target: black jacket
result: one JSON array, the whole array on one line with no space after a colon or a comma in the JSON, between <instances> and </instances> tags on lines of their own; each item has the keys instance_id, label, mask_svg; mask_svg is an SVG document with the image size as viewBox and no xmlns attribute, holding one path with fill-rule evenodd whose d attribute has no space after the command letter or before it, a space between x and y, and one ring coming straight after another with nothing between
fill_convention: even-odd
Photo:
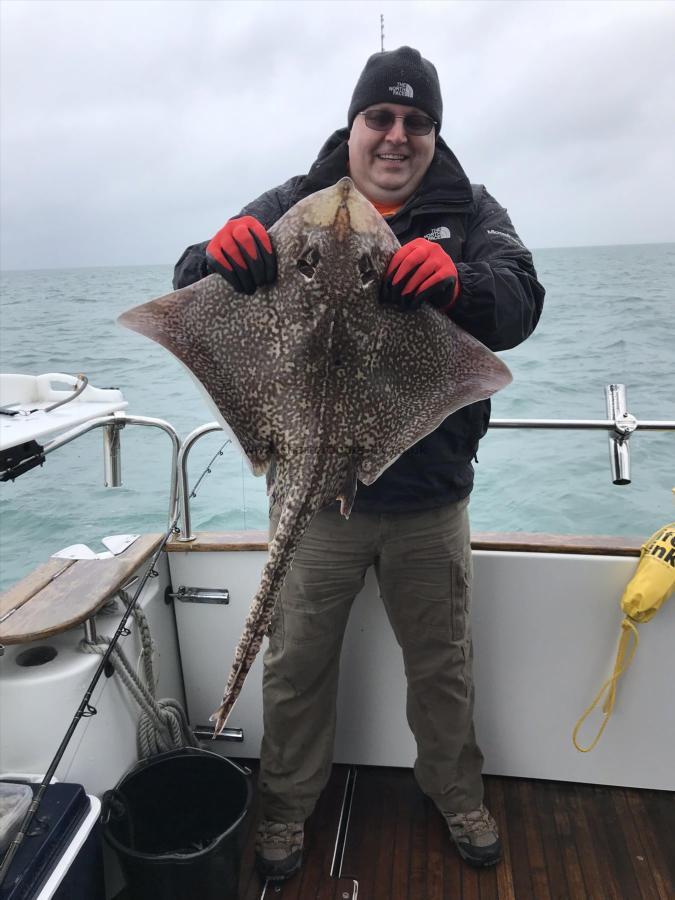
<instances>
[{"instance_id":1,"label":"black jacket","mask_svg":"<svg viewBox=\"0 0 675 900\"><path fill-rule=\"evenodd\" d=\"M419 236L437 241L456 263L462 291L449 313L453 320L495 352L519 345L534 329L541 313L545 291L538 281L530 253L521 242L507 214L482 185L471 185L458 161L442 139L438 137L436 153L419 189L397 213L386 220L402 245ZM473 486L472 459L489 423L490 401L479 401L449 416L436 430L407 451L370 486L359 485L354 508L374 512L402 512L436 508L468 496ZM252 215L269 228L293 205L313 192L329 186L347 174L348 154L346 128L331 135L307 175L294 177L245 206L239 215ZM174 269L174 288L184 287L208 275L204 251L207 241L187 248Z\"/></svg>"}]
</instances>

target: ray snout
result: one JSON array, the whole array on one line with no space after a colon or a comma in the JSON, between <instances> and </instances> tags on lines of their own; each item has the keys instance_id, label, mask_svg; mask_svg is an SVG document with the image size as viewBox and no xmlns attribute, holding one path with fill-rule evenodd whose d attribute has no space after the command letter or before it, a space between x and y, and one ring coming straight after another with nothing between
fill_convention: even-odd
<instances>
[{"instance_id":1,"label":"ray snout","mask_svg":"<svg viewBox=\"0 0 675 900\"><path fill-rule=\"evenodd\" d=\"M350 233L377 232L384 224L382 218L367 199L359 192L350 177L345 176L334 185L316 193L299 202L307 207L303 212L306 225L334 229L336 239L342 243Z\"/></svg>"}]
</instances>

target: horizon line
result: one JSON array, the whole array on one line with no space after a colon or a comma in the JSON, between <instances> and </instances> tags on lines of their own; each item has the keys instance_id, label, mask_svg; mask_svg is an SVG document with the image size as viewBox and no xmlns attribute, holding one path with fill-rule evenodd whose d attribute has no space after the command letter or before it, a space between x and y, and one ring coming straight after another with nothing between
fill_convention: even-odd
<instances>
[{"instance_id":1,"label":"horizon line","mask_svg":"<svg viewBox=\"0 0 675 900\"><path fill-rule=\"evenodd\" d=\"M147 268L152 267L175 267L175 263L125 263L111 264L65 265L49 266L33 268L6 268L0 265L0 273L23 272L37 272L91 269ZM625 242L610 244L585 244L544 246L528 248L532 252L547 250L601 249L619 247L664 246L675 244L675 241L656 241L646 242Z\"/></svg>"}]
</instances>

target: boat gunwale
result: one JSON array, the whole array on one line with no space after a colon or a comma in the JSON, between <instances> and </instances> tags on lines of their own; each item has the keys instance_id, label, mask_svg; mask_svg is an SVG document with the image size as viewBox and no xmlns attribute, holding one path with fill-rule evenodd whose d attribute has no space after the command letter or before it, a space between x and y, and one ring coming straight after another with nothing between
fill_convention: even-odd
<instances>
[{"instance_id":1,"label":"boat gunwale","mask_svg":"<svg viewBox=\"0 0 675 900\"><path fill-rule=\"evenodd\" d=\"M642 537L590 535L566 535L543 533L506 532L474 532L471 538L471 546L474 551L526 552L633 557L638 557L644 541ZM166 546L167 552L219 552L268 551L268 533L258 530L249 531L197 532L192 541L171 540Z\"/></svg>"}]
</instances>

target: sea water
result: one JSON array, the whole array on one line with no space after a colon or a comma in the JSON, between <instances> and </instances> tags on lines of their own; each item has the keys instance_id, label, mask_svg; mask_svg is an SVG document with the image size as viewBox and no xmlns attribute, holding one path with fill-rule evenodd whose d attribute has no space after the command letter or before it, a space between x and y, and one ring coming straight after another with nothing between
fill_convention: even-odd
<instances>
[{"instance_id":1,"label":"sea water","mask_svg":"<svg viewBox=\"0 0 675 900\"><path fill-rule=\"evenodd\" d=\"M520 346L500 354L513 372L514 382L493 399L493 418L606 418L604 386L615 381L627 385L628 409L639 420L675 420L675 244L538 250L534 253L536 268L547 293L543 315L536 332ZM180 363L159 345L114 324L121 311L170 291L171 266L7 271L1 275L0 370L38 375L46 372L85 373L95 387L119 387L129 402L128 412L168 420L182 437L214 417ZM630 438L632 484L616 487L611 480L606 431L490 430L479 448L471 510L473 530L646 536L675 518L675 432L638 432ZM159 430L129 426L121 432L123 487L104 489L100 429L48 456L44 466L0 487L0 588L8 586L62 547L85 542L98 553L100 538L109 534L166 530L169 503L170 441ZM219 433L202 438L190 455L191 485L209 468L191 503L194 530L265 529L268 505L263 478L253 478L238 451Z\"/></svg>"}]
</instances>

